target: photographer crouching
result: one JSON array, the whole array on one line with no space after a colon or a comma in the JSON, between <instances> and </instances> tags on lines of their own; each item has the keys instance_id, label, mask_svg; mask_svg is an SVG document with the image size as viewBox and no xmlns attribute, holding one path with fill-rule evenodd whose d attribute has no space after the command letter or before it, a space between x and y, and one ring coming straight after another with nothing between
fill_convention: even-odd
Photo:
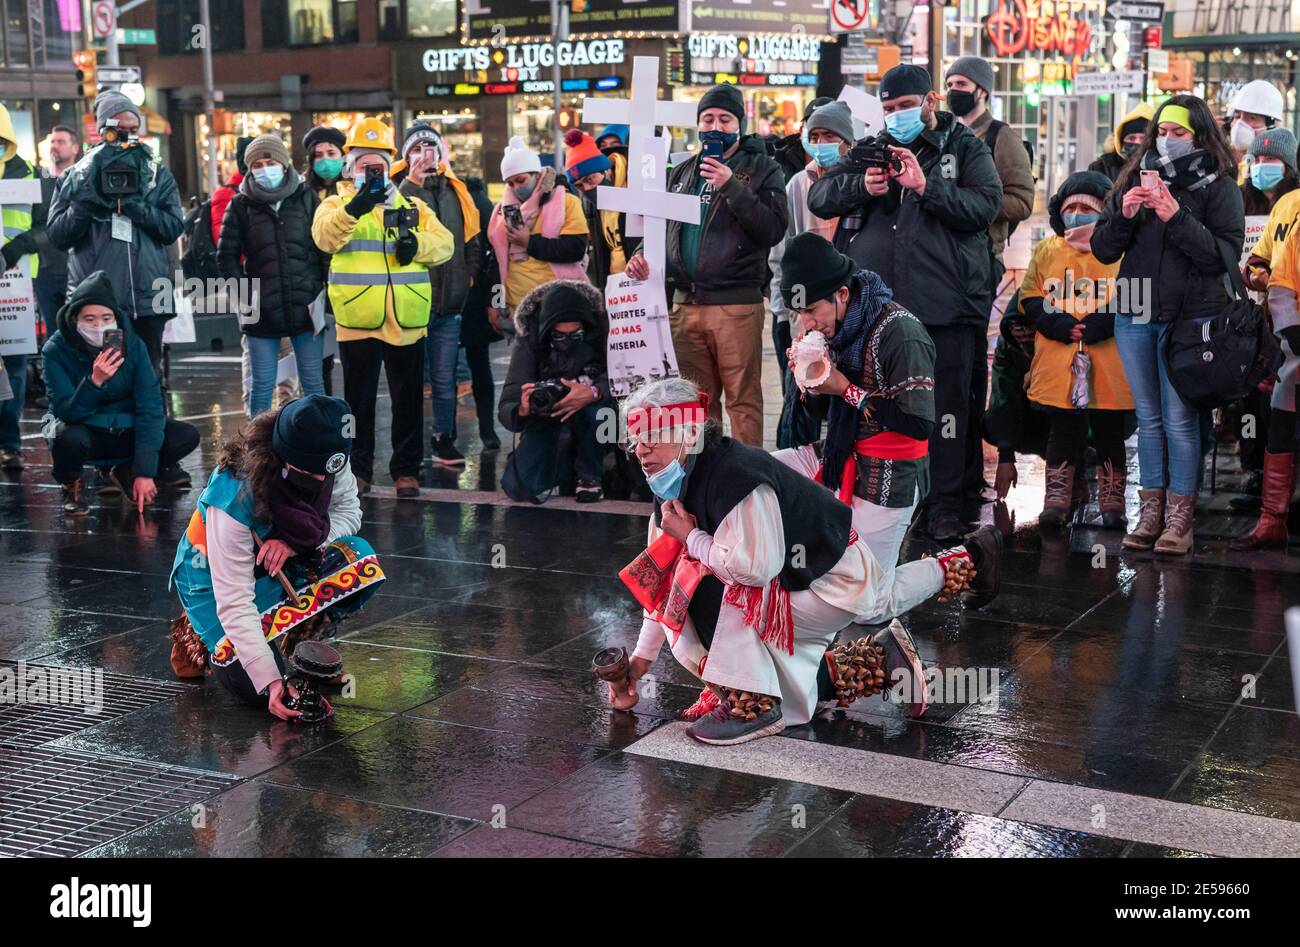
<instances>
[{"instance_id":1,"label":"photographer crouching","mask_svg":"<svg viewBox=\"0 0 1300 947\"><path fill-rule=\"evenodd\" d=\"M68 283L74 286L96 271L106 272L116 293L116 311L131 320L134 332L144 344L156 375L160 369L164 323L172 314L171 274L165 249L182 234L183 218L176 183L171 173L138 138L143 120L139 109L120 93L107 91L95 99L95 118L103 141L61 176L49 210L47 233L54 247L68 252Z\"/></svg>"},{"instance_id":2,"label":"photographer crouching","mask_svg":"<svg viewBox=\"0 0 1300 947\"><path fill-rule=\"evenodd\" d=\"M159 486L188 487L191 479L178 463L198 446L200 437L193 425L166 418L160 389L143 342L132 334L129 320L119 319L114 287L107 274L95 272L77 286L55 317L58 328L42 348L53 433L51 448L54 478L63 486L63 511L69 517L85 516L88 510L82 476L84 465L95 461L112 462L107 477L109 484L136 504L140 511L153 500Z\"/></svg>"},{"instance_id":3,"label":"photographer crouching","mask_svg":"<svg viewBox=\"0 0 1300 947\"><path fill-rule=\"evenodd\" d=\"M556 280L538 286L525 296L514 313L518 336L500 398L499 417L506 429L521 435L502 478L502 488L512 499L542 502L541 495L572 478L576 502L588 503L601 501L603 464L607 446L598 436L603 407L610 407L605 348L608 324L600 292L585 281Z\"/></svg>"}]
</instances>

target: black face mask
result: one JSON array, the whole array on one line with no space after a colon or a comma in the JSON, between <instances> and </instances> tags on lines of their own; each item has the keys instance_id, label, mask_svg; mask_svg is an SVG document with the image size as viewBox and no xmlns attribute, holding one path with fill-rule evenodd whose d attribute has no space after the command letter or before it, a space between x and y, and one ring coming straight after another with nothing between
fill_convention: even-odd
<instances>
[{"instance_id":1,"label":"black face mask","mask_svg":"<svg viewBox=\"0 0 1300 947\"><path fill-rule=\"evenodd\" d=\"M975 92L952 90L947 93L947 101L950 111L959 117L966 116L976 108L977 102Z\"/></svg>"},{"instance_id":2,"label":"black face mask","mask_svg":"<svg viewBox=\"0 0 1300 947\"><path fill-rule=\"evenodd\" d=\"M324 480L318 480L311 475L286 466L282 471L282 476L287 486L300 495L307 499L312 499L319 495L325 484L333 480L332 476L327 475Z\"/></svg>"},{"instance_id":3,"label":"black face mask","mask_svg":"<svg viewBox=\"0 0 1300 947\"><path fill-rule=\"evenodd\" d=\"M1129 157L1141 149L1143 143L1139 142L1128 142L1123 144L1123 153L1125 157Z\"/></svg>"}]
</instances>

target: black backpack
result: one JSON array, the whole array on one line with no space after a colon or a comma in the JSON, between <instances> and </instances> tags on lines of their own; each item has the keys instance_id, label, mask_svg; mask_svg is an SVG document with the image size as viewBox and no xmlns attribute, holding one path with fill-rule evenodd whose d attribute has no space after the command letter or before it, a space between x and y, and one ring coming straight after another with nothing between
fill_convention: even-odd
<instances>
[{"instance_id":1,"label":"black backpack","mask_svg":"<svg viewBox=\"0 0 1300 947\"><path fill-rule=\"evenodd\" d=\"M210 198L187 215L183 223L183 235L185 239L185 249L181 259L182 272L186 279L218 279L220 274L217 258L217 248L211 237L211 203Z\"/></svg>"},{"instance_id":2,"label":"black backpack","mask_svg":"<svg viewBox=\"0 0 1300 947\"><path fill-rule=\"evenodd\" d=\"M1223 312L1209 317L1180 320L1167 331L1163 355L1171 383L1181 396L1195 407L1203 409L1221 407L1239 400L1256 391L1259 384L1274 377L1285 359L1265 311L1248 296L1235 263L1220 243L1220 256L1226 267L1234 295Z\"/></svg>"}]
</instances>

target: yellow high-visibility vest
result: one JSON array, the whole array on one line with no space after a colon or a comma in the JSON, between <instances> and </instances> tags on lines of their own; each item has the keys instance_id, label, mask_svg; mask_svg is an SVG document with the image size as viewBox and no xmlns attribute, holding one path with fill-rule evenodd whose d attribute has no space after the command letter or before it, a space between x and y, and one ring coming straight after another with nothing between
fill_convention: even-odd
<instances>
[{"instance_id":1,"label":"yellow high-visibility vest","mask_svg":"<svg viewBox=\"0 0 1300 947\"><path fill-rule=\"evenodd\" d=\"M376 208L359 220L348 242L332 254L328 279L328 292L337 324L351 329L372 330L381 327L386 317L386 303L389 291L393 294L395 315L399 326L404 329L417 329L427 325L430 317L431 288L428 265L414 262L400 266L396 259L396 230L386 233L380 216L384 208ZM399 193L395 200L395 207L411 207L410 203Z\"/></svg>"},{"instance_id":2,"label":"yellow high-visibility vest","mask_svg":"<svg viewBox=\"0 0 1300 947\"><path fill-rule=\"evenodd\" d=\"M3 228L3 243L7 243L19 235L32 229L32 204L5 204L0 218ZM37 254L32 254L31 273L33 279L37 274L39 260ZM27 174L9 180L33 179L37 176L29 164ZM10 160L21 160L14 158Z\"/></svg>"}]
</instances>

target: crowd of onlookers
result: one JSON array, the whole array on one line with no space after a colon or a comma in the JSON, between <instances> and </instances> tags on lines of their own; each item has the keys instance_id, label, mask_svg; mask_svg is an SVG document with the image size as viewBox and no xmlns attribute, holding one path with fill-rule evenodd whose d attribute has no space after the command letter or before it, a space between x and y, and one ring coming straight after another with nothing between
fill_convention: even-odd
<instances>
[{"instance_id":1,"label":"crowd of onlookers","mask_svg":"<svg viewBox=\"0 0 1300 947\"><path fill-rule=\"evenodd\" d=\"M1042 526L1066 527L1089 501L1092 469L1102 526L1125 531L1125 547L1186 554L1210 444L1227 429L1237 437L1247 486L1235 504L1260 515L1237 549L1284 544L1295 473L1300 264L1290 230L1300 210L1296 137L1283 126L1283 95L1269 82L1249 82L1223 117L1191 94L1143 104L1120 118L1102 156L1047 195L1049 229L1017 283L1007 279L1005 255L1010 237L1036 210L1032 148L992 113L993 66L978 57L961 57L946 70L941 94L925 68L900 64L879 82L884 130L866 139L845 102L814 99L797 134L775 141L754 133L738 86L715 85L697 103L699 149L668 169L669 191L699 196L699 222L667 222L666 287L675 364L707 394L710 414L743 443L821 450L828 420L794 379L787 352L815 320L813 303L787 271L810 260L844 261L919 321L928 337L924 474L908 481L905 509L937 541L963 536L992 495L1002 501L1018 482L1018 456L1041 455L1047 467ZM90 492L125 494L143 507L159 488L188 485L180 460L198 444L193 427L167 418L158 381L172 297L155 289L175 272L256 283L258 293L239 309L246 413L259 416L287 395L279 365L291 353L301 394L332 394L336 357L356 433L350 464L362 496L374 482L379 451L398 497L417 497L424 460L453 470L465 464L457 423L458 392L473 393L480 450L500 450L497 422L515 437L501 486L513 499L541 501L556 490L588 503L608 496L649 496L643 477L602 428L603 410L615 406L607 371L604 287L611 274L645 280L652 271L622 214L598 206L597 188L628 184L627 127L567 131L562 168L512 137L499 164L501 199L491 202L482 179L458 177L438 127L422 120L401 131L370 117L346 130L316 126L302 140L307 165L298 169L279 135L239 140L238 172L186 216L170 171L137 139L142 113L122 95L106 91L94 104L101 142L83 153L76 130L59 125L49 137L50 167L39 171L20 158L7 114L0 110L4 179L41 177L42 203L4 208L5 266L32 255L35 293L48 336L40 361L48 413L45 429L68 514L84 514ZM1243 254L1242 281L1266 306L1286 360L1275 378L1239 404L1211 415L1180 395L1164 354L1174 326L1224 310ZM18 422L29 371L26 356L4 357L10 397L0 405L0 467L22 468ZM784 396L776 431L764 431L764 359L775 359ZM855 291L826 321L831 351L844 324L867 340ZM1138 521L1126 517L1127 441L1137 431ZM376 445L376 405L381 373L389 392L389 445ZM497 397L489 346L509 339L509 366ZM1243 248L1245 215L1271 215L1261 241ZM990 375L988 329L995 310L1003 311ZM992 483L986 482L985 442L998 453ZM805 234L833 246L827 257Z\"/></svg>"}]
</instances>

